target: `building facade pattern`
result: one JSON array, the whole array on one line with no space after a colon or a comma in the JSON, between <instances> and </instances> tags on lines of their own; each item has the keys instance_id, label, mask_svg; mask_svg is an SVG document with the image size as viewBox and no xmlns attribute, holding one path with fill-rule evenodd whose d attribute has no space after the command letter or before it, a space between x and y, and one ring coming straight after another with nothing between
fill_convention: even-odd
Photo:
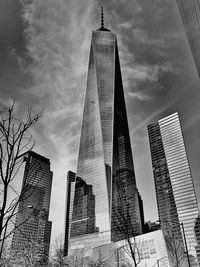
<instances>
[{"instance_id":1,"label":"building facade pattern","mask_svg":"<svg viewBox=\"0 0 200 267\"><path fill-rule=\"evenodd\" d=\"M192 266L197 266L196 244L197 245L194 231L195 221L199 213L195 191L185 146L182 132L178 115L178 112L162 119L155 123L148 126L148 130L153 170L157 201L159 217L163 229L170 224L173 233L180 243L184 244L179 223L183 223Z\"/></svg>"},{"instance_id":2,"label":"building facade pattern","mask_svg":"<svg viewBox=\"0 0 200 267\"><path fill-rule=\"evenodd\" d=\"M75 189L75 183L76 175L74 172L70 171L68 171L67 180L66 194L65 211L65 227L64 246L64 256L67 256L68 254L69 245L70 233L71 224L72 216L73 204Z\"/></svg>"},{"instance_id":3,"label":"building facade pattern","mask_svg":"<svg viewBox=\"0 0 200 267\"><path fill-rule=\"evenodd\" d=\"M26 257L31 258L41 266L47 262L49 251L51 232L51 227L52 223L49 219L49 211L51 191L52 181L52 172L50 169L50 160L44 157L31 151L24 156L25 166L21 194L24 192L18 208L18 212L15 219L16 230L13 232L11 246L12 257L23 261Z\"/></svg>"},{"instance_id":4,"label":"building facade pattern","mask_svg":"<svg viewBox=\"0 0 200 267\"><path fill-rule=\"evenodd\" d=\"M76 236L98 232L98 229L95 228L95 197L93 193L92 186L93 185L87 185L85 181L79 177L76 177L76 183L74 201L74 209L72 217L71 230L71 237Z\"/></svg>"},{"instance_id":5,"label":"building facade pattern","mask_svg":"<svg viewBox=\"0 0 200 267\"><path fill-rule=\"evenodd\" d=\"M196 248L197 257L199 266L200 266L200 215L196 218L195 223L194 229L196 238L197 245Z\"/></svg>"},{"instance_id":6,"label":"building facade pattern","mask_svg":"<svg viewBox=\"0 0 200 267\"><path fill-rule=\"evenodd\" d=\"M176 0L180 13L185 30L191 50L196 67L199 76L200 78L200 4L199 0Z\"/></svg>"},{"instance_id":7,"label":"building facade pattern","mask_svg":"<svg viewBox=\"0 0 200 267\"><path fill-rule=\"evenodd\" d=\"M122 81L117 44L116 35L102 26L99 30L92 32L92 37L90 51L87 82L84 107L80 142L77 171L77 177L81 177L88 185L92 185L93 193L95 197L95 225L94 232L106 233L109 240L115 241L122 238L123 235L118 221L116 226L117 216L122 206L129 205L130 221L133 235L141 234L142 230L140 211L138 196L138 191L136 186L132 155L125 104ZM124 198L124 192L126 192L126 198ZM74 212L76 212L74 204Z\"/></svg>"}]
</instances>

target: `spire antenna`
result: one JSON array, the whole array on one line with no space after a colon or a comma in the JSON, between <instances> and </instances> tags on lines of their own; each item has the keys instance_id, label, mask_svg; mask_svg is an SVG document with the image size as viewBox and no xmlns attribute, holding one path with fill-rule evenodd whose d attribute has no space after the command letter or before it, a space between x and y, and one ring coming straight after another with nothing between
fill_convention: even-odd
<instances>
[{"instance_id":1,"label":"spire antenna","mask_svg":"<svg viewBox=\"0 0 200 267\"><path fill-rule=\"evenodd\" d=\"M110 31L104 27L104 17L103 6L101 6L101 27L97 30L100 31Z\"/></svg>"},{"instance_id":2,"label":"spire antenna","mask_svg":"<svg viewBox=\"0 0 200 267\"><path fill-rule=\"evenodd\" d=\"M103 5L101 8L101 28L104 28L104 18L103 9Z\"/></svg>"}]
</instances>

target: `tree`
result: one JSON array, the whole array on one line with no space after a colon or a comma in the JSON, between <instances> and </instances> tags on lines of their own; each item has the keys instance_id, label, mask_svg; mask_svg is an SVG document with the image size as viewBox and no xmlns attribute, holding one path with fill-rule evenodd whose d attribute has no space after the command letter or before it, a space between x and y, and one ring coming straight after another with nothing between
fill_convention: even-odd
<instances>
[{"instance_id":1,"label":"tree","mask_svg":"<svg viewBox=\"0 0 200 267\"><path fill-rule=\"evenodd\" d=\"M99 248L98 255L97 259L89 259L87 265L89 267L110 267L109 263L107 262L109 262L109 258L107 259L104 258L100 249Z\"/></svg>"},{"instance_id":2,"label":"tree","mask_svg":"<svg viewBox=\"0 0 200 267\"><path fill-rule=\"evenodd\" d=\"M61 235L57 237L54 242L53 246L52 250L53 249L52 261L54 266L67 266L66 263L66 261L64 255L64 244L63 240L62 235Z\"/></svg>"},{"instance_id":3,"label":"tree","mask_svg":"<svg viewBox=\"0 0 200 267\"><path fill-rule=\"evenodd\" d=\"M43 258L44 255L40 255L44 253L44 252L39 241L38 242L37 233L35 236L29 237L25 236L26 240L26 242L23 242L23 243L20 248L20 250L15 251L11 251L11 255L12 259L9 261L15 265L13 266L24 266L33 267L40 266L44 266L44 264L41 265L41 257ZM45 267L47 263L48 262L45 262ZM14 257L14 263L12 260ZM20 229L19 227L18 230Z\"/></svg>"},{"instance_id":4,"label":"tree","mask_svg":"<svg viewBox=\"0 0 200 267\"><path fill-rule=\"evenodd\" d=\"M2 252L2 259L0 259L0 266L5 267L13 267L11 262L10 259L10 250L7 244L4 244L4 246Z\"/></svg>"},{"instance_id":5,"label":"tree","mask_svg":"<svg viewBox=\"0 0 200 267\"><path fill-rule=\"evenodd\" d=\"M85 256L85 251L81 249L78 249L72 252L74 253L66 257L66 261L65 259L66 265L64 266L73 267L84 267L88 266L87 264L87 260Z\"/></svg>"},{"instance_id":6,"label":"tree","mask_svg":"<svg viewBox=\"0 0 200 267\"><path fill-rule=\"evenodd\" d=\"M141 261L140 256L140 251L139 242L137 242L135 236L138 234L134 232L134 222L133 220L134 216L132 212L133 199L129 198L130 194L127 194L127 185L125 180L122 184L121 180L115 191L115 200L113 201L114 205L112 209L113 215L113 228L118 235L119 236L119 240L125 240L125 246L124 244L121 248L118 248L117 253L119 253L119 249L124 251L128 256L132 258L134 266L137 267ZM119 261L119 256L118 259Z\"/></svg>"},{"instance_id":7,"label":"tree","mask_svg":"<svg viewBox=\"0 0 200 267\"><path fill-rule=\"evenodd\" d=\"M21 192L17 192L14 186L15 183L17 183L17 177L20 171L21 167L23 163L23 159L25 154L33 149L34 145L33 137L30 132L31 128L35 125L41 116L41 112L35 115L32 114L32 110L28 108L27 114L22 118L16 115L15 106L15 101L10 107L4 107L0 112L0 199L1 203L0 218L0 260L2 257L3 247L6 239L8 238L15 229L14 219L16 215L19 211L19 203L26 198L28 198L32 193L34 189L30 190L30 188L28 185L24 186ZM14 228L8 229L8 224L13 224ZM13 196L12 199L8 199L11 192ZM20 225L25 222L21 221ZM27 220L28 218L24 219Z\"/></svg>"},{"instance_id":8,"label":"tree","mask_svg":"<svg viewBox=\"0 0 200 267\"><path fill-rule=\"evenodd\" d=\"M64 244L62 235L59 235L54 241L52 247L52 252L50 257L52 265L52 266L56 266L65 267L63 266L72 267L77 267L90 266L86 264L86 259L84 256L84 250L80 250L78 249L73 251L73 254L66 256L64 256Z\"/></svg>"},{"instance_id":9,"label":"tree","mask_svg":"<svg viewBox=\"0 0 200 267\"><path fill-rule=\"evenodd\" d=\"M180 225L176 223L170 222L164 220L160 223L162 223L162 228L166 245L170 263L172 267L178 267L185 266L186 258L185 259L184 246L181 232Z\"/></svg>"}]
</instances>

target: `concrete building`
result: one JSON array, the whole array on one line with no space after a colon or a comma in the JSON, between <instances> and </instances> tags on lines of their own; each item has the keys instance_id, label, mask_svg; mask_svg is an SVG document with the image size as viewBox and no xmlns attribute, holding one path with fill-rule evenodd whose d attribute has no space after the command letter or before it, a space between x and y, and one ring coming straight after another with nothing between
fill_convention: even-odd
<instances>
[{"instance_id":1,"label":"concrete building","mask_svg":"<svg viewBox=\"0 0 200 267\"><path fill-rule=\"evenodd\" d=\"M151 267L155 266L164 267L170 267L169 262L168 256L163 234L161 230L157 230L152 232L136 236L135 238L131 238L130 242L134 252L134 256L138 267ZM88 266L88 262L99 263L103 262L104 266L121 267L130 267L135 266L133 259L131 256L130 249L129 245L126 240L121 240L123 241L114 242L94 247L88 250L80 249L78 251L78 255L74 250L74 254L69 257L69 261L73 263L73 257L77 257L77 254L82 261L82 266L84 267Z\"/></svg>"}]
</instances>

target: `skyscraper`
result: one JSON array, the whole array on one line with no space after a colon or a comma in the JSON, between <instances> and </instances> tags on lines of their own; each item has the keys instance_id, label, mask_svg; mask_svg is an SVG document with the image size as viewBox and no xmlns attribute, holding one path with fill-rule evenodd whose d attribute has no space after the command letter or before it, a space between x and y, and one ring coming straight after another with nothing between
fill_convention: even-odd
<instances>
[{"instance_id":1,"label":"skyscraper","mask_svg":"<svg viewBox=\"0 0 200 267\"><path fill-rule=\"evenodd\" d=\"M196 250L199 266L200 264L200 215L196 218L195 222L194 231L195 231L196 241L197 243Z\"/></svg>"},{"instance_id":2,"label":"skyscraper","mask_svg":"<svg viewBox=\"0 0 200 267\"><path fill-rule=\"evenodd\" d=\"M74 199L74 207L72 220L71 227L71 237L76 236L78 236L86 234L94 233L98 230L96 229L95 228L95 197L93 193L92 186L93 185L87 185L85 181L79 177L76 177L76 183Z\"/></svg>"},{"instance_id":3,"label":"skyscraper","mask_svg":"<svg viewBox=\"0 0 200 267\"><path fill-rule=\"evenodd\" d=\"M64 253L63 251L64 256L66 256L68 255L68 251L70 235L70 230L72 217L73 203L74 196L75 192L75 183L76 175L74 172L70 171L68 171L67 180L66 194L65 213L65 224L64 243Z\"/></svg>"},{"instance_id":4,"label":"skyscraper","mask_svg":"<svg viewBox=\"0 0 200 267\"><path fill-rule=\"evenodd\" d=\"M68 173L67 179L66 210L65 227L64 250L64 257L68 254L69 237L80 236L92 233L98 232L98 230L95 226L95 197L93 191L92 185L88 185L84 180L79 177L76 177L76 174L70 171ZM73 215L72 213L72 209L74 209ZM72 203L71 199L75 200ZM76 183L74 182L76 178Z\"/></svg>"},{"instance_id":5,"label":"skyscraper","mask_svg":"<svg viewBox=\"0 0 200 267\"><path fill-rule=\"evenodd\" d=\"M160 120L156 123L148 125L148 130L154 178L159 218L160 219L162 228L170 225L173 235L182 247L185 245L182 238L181 229L179 223L183 223L185 232L186 240L191 260L191 266L197 266L196 241L194 229L195 225L195 221L198 216L199 212L196 196L191 173L180 124L178 113L175 113Z\"/></svg>"},{"instance_id":6,"label":"skyscraper","mask_svg":"<svg viewBox=\"0 0 200 267\"><path fill-rule=\"evenodd\" d=\"M200 4L199 0L176 0L180 13L185 30L191 50L194 60L199 77L200 77Z\"/></svg>"},{"instance_id":7,"label":"skyscraper","mask_svg":"<svg viewBox=\"0 0 200 267\"><path fill-rule=\"evenodd\" d=\"M43 266L48 258L51 233L51 221L49 221L49 210L52 181L52 172L50 169L50 160L32 151L27 153L24 157L25 164L24 173L21 189L21 193L22 197L18 207L18 211L16 215L14 224L17 228L13 232L11 240L11 248L12 256L16 264L21 266L27 258L32 259L40 266Z\"/></svg>"},{"instance_id":8,"label":"skyscraper","mask_svg":"<svg viewBox=\"0 0 200 267\"><path fill-rule=\"evenodd\" d=\"M102 14L101 28L92 32L86 90L79 151L78 162L76 177L80 177L88 186L92 186L92 194L94 194L95 222L92 238L95 236L96 240L103 240L102 243L119 240L124 238L124 234L118 216L122 207L130 206L128 210L130 216L131 236L141 234L142 230L138 192L136 185L132 154L123 89L118 50L116 35L104 27L103 15ZM70 243L72 244L79 241L83 244L84 235L82 238L73 236L71 231ZM73 224L73 218L76 211L76 205L74 204L71 224ZM76 199L70 199L75 203ZM89 234L85 239L89 240Z\"/></svg>"}]
</instances>

